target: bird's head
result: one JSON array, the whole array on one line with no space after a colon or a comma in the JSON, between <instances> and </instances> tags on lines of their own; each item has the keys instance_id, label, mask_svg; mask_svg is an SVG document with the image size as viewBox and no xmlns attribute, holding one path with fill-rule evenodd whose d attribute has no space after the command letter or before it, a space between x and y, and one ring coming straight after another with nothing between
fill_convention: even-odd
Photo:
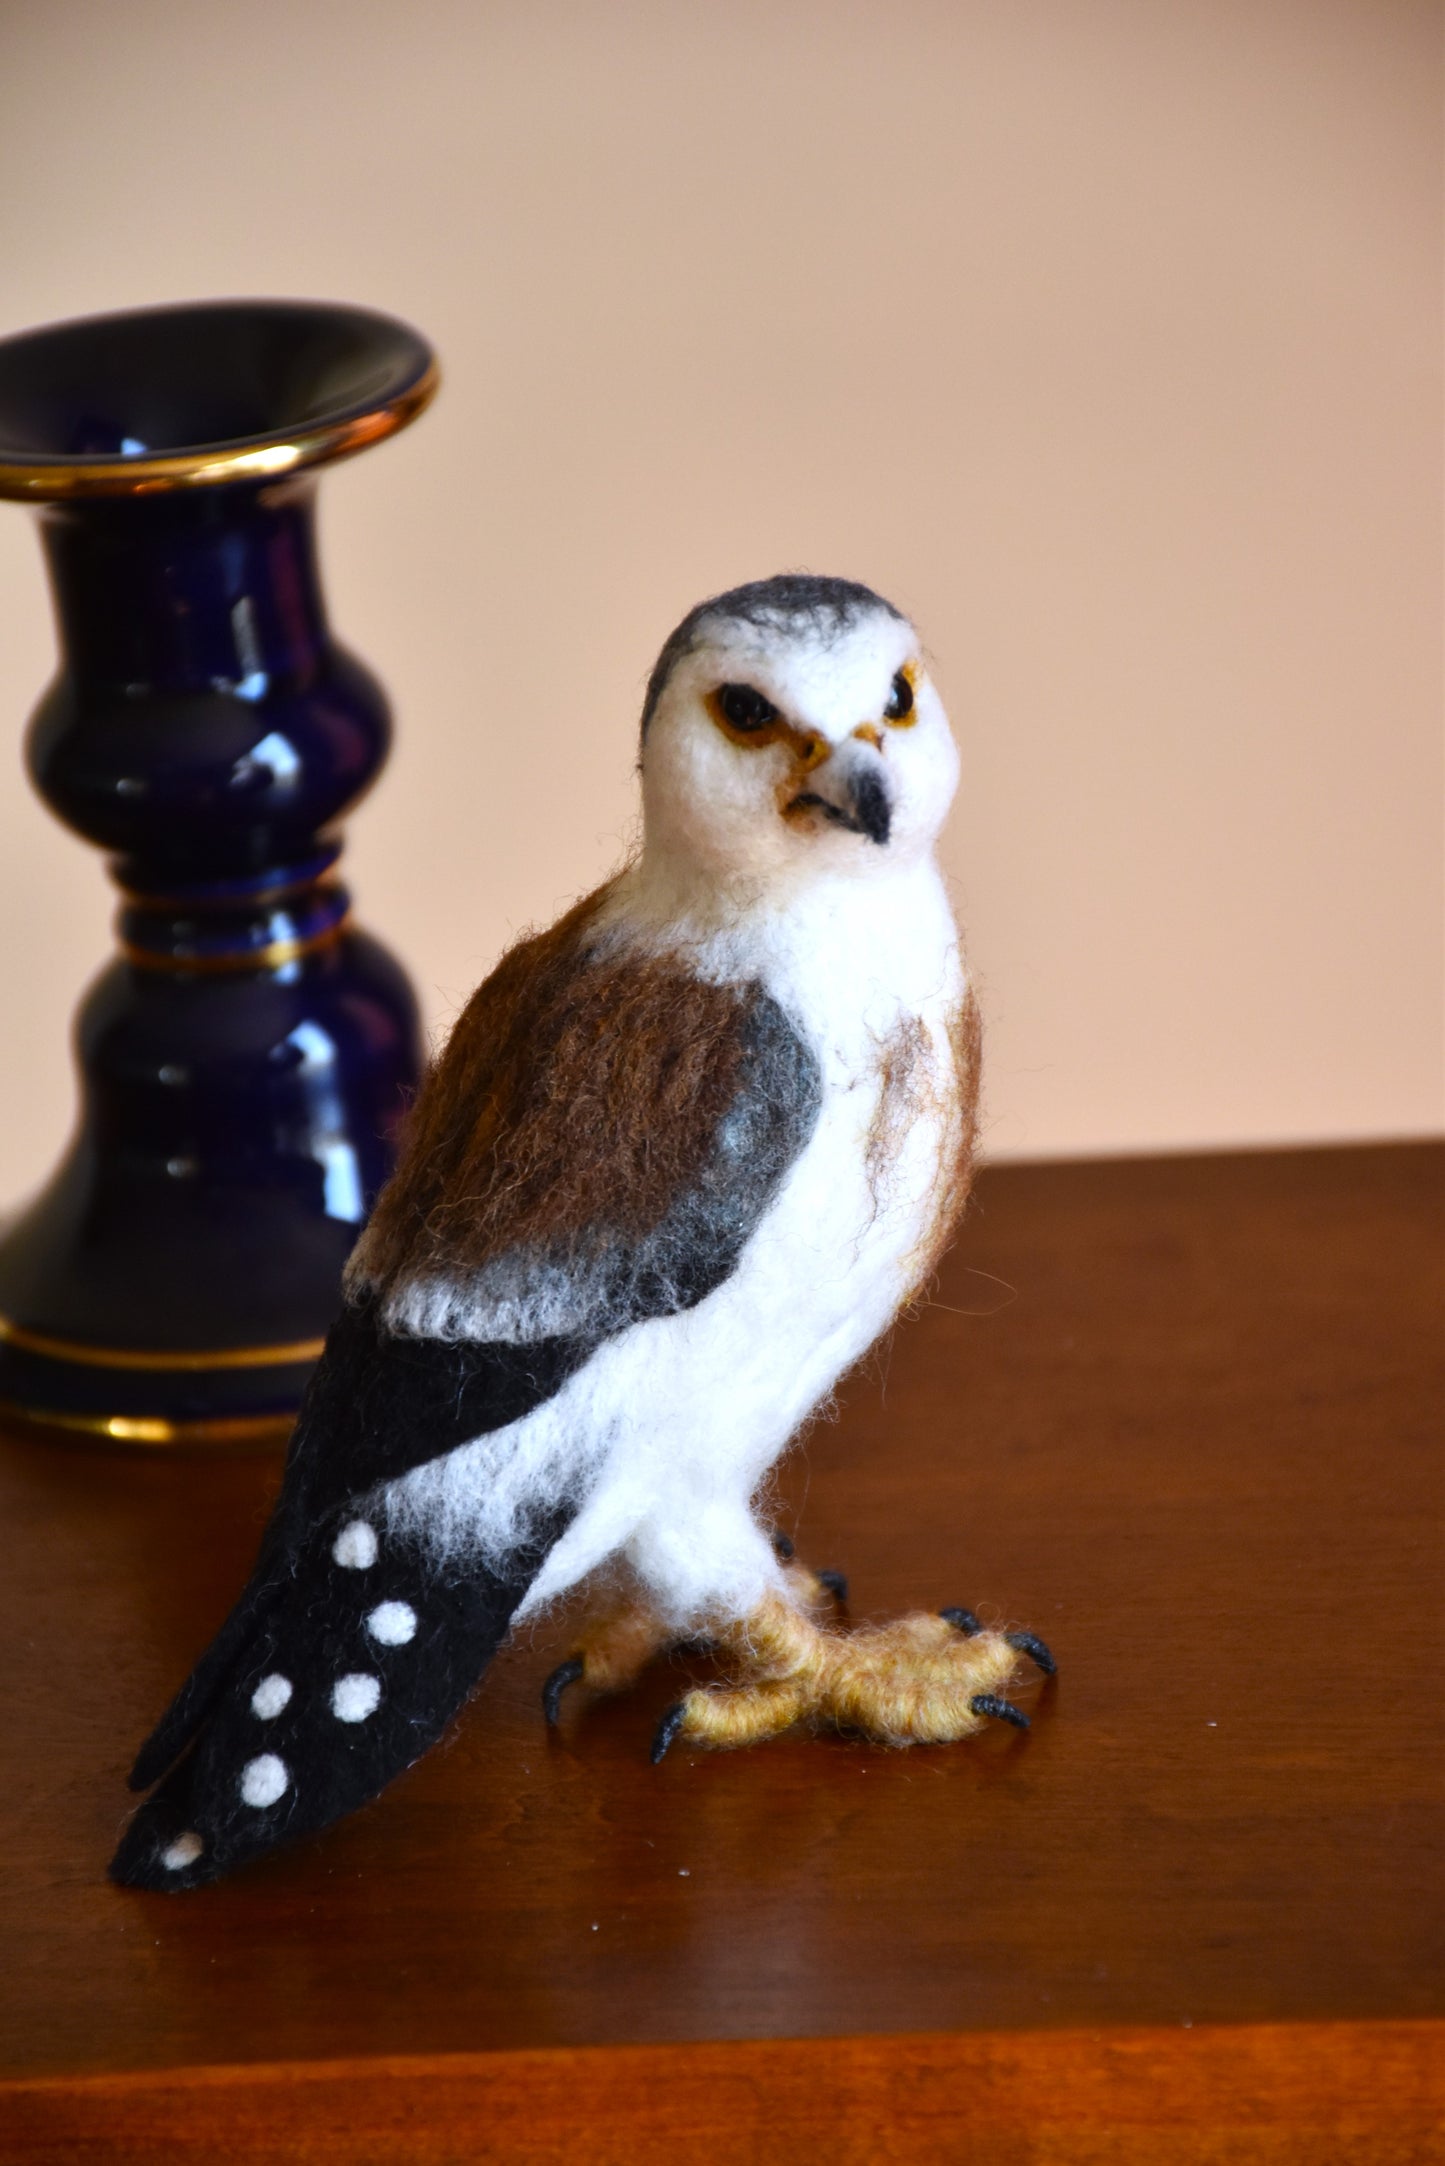
<instances>
[{"instance_id":1,"label":"bird's head","mask_svg":"<svg viewBox=\"0 0 1445 2166\"><path fill-rule=\"evenodd\" d=\"M787 574L740 587L697 606L666 642L649 683L643 714L644 849L724 880L773 881L823 868L864 875L896 868L928 852L943 824L958 778L958 756L946 717L925 669L917 633L905 617L868 588L839 579Z\"/></svg>"}]
</instances>

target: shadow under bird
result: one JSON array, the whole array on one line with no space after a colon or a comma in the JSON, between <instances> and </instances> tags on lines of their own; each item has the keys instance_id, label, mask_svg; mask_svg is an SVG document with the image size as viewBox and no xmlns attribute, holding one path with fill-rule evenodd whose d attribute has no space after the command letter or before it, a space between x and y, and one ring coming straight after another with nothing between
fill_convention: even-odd
<instances>
[{"instance_id":1,"label":"shadow under bird","mask_svg":"<svg viewBox=\"0 0 1445 2166\"><path fill-rule=\"evenodd\" d=\"M933 847L957 785L957 752L912 624L888 603L852 581L788 574L735 589L694 609L663 646L643 706L643 841L620 873L544 932L518 942L472 998L416 1103L400 1163L352 1256L342 1307L300 1413L277 1505L249 1586L135 1762L133 1787L155 1788L126 1829L111 1871L124 1884L183 1890L335 1820L369 1799L440 1737L510 1629L586 1581L605 1597L544 1695L554 1721L570 1685L616 1691L665 1648L702 1636L719 1656L721 1682L691 1691L663 1718L653 1757L680 1737L719 1747L754 1742L799 1722L830 1723L891 1744L961 1740L993 1720L1028 1726L1009 1693L1024 1659L1051 1673L1049 1651L1028 1633L985 1630L965 1608L846 1629L835 1576L809 1573L753 1509L765 1473L839 1379L925 1286L962 1210L972 1175L978 1078L977 1014Z\"/></svg>"}]
</instances>

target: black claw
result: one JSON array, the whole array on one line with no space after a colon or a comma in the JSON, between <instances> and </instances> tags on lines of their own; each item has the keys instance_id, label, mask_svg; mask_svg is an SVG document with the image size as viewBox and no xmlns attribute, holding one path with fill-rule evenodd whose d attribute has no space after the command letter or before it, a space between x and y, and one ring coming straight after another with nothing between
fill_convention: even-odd
<instances>
[{"instance_id":1,"label":"black claw","mask_svg":"<svg viewBox=\"0 0 1445 2166\"><path fill-rule=\"evenodd\" d=\"M779 1561L786 1563L792 1561L796 1553L793 1541L787 1534L775 1528L771 1533L772 1546Z\"/></svg>"},{"instance_id":2,"label":"black claw","mask_svg":"<svg viewBox=\"0 0 1445 2166\"><path fill-rule=\"evenodd\" d=\"M971 1709L976 1714L1001 1720L1026 1731L1030 1726L1029 1717L1008 1700L993 1694L983 1693L974 1696L970 1702Z\"/></svg>"},{"instance_id":3,"label":"black claw","mask_svg":"<svg viewBox=\"0 0 1445 2166\"><path fill-rule=\"evenodd\" d=\"M574 1655L565 1660L550 1673L542 1688L542 1705L547 1724L555 1728L559 1722L563 1695L568 1687L582 1678L585 1670L585 1659L580 1655Z\"/></svg>"},{"instance_id":4,"label":"black claw","mask_svg":"<svg viewBox=\"0 0 1445 2166\"><path fill-rule=\"evenodd\" d=\"M1007 1632L1004 1636L1009 1645L1032 1660L1045 1677L1056 1675L1057 1665L1048 1647L1035 1635L1026 1631Z\"/></svg>"},{"instance_id":5,"label":"black claw","mask_svg":"<svg viewBox=\"0 0 1445 2166\"><path fill-rule=\"evenodd\" d=\"M832 1594L838 1603L847 1604L849 1585L846 1574L834 1569L824 1569L816 1572L814 1576L820 1584Z\"/></svg>"},{"instance_id":6,"label":"black claw","mask_svg":"<svg viewBox=\"0 0 1445 2166\"><path fill-rule=\"evenodd\" d=\"M650 1757L653 1765L659 1764L683 1727L686 1716L685 1703L679 1702L670 1707L664 1712L653 1738Z\"/></svg>"},{"instance_id":7,"label":"black claw","mask_svg":"<svg viewBox=\"0 0 1445 2166\"><path fill-rule=\"evenodd\" d=\"M976 1636L982 1632L983 1628L977 1616L970 1609L959 1607L949 1607L938 1612L941 1618L968 1637Z\"/></svg>"}]
</instances>

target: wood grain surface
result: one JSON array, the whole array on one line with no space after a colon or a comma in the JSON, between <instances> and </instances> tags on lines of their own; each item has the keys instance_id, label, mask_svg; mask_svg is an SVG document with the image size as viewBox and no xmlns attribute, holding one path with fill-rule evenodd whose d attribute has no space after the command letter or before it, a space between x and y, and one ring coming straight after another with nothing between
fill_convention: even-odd
<instances>
[{"instance_id":1,"label":"wood grain surface","mask_svg":"<svg viewBox=\"0 0 1445 2166\"><path fill-rule=\"evenodd\" d=\"M992 2166L1107 2160L1114 2166L1405 2166L1445 2157L1445 2074L1433 2025L1365 2023L1158 2030L1042 2031L582 2049L250 2066L16 2084L0 2091L13 2156L37 2166L103 2158L112 2166L200 2166L260 2158L307 2166L344 2158L348 2166L467 2166L481 2158L519 2166L670 2166L684 2158L716 2166L758 2166L818 2151L834 2166L927 2166L984 2159Z\"/></svg>"},{"instance_id":2,"label":"wood grain surface","mask_svg":"<svg viewBox=\"0 0 1445 2166\"><path fill-rule=\"evenodd\" d=\"M537 1688L567 1635L557 1619L502 1657L451 1739L353 1821L216 1887L174 1899L113 1890L102 1873L128 1805L122 1774L136 1745L245 1577L276 1472L275 1461L129 1458L12 1434L0 1440L5 1543L0 1800L0 2157L85 2157L202 2156L644 2159L679 2156L677 2128L716 2129L696 2156L760 2160L797 2148L811 2097L836 2159L972 2156L967 2130L990 2130L990 2159L1435 2158L1445 1947L1440 1808L1445 1779L1433 1658L1440 1639L1441 1149L1403 1146L990 1170L934 1300L846 1390L839 1420L816 1427L782 1477L777 1511L811 1562L849 1571L855 1616L960 1602L1045 1635L1061 1661L1028 1736L892 1754L839 1738L792 1737L736 1756L677 1751L653 1770L646 1746L681 1673L663 1668L631 1697L570 1708L561 1737L544 1733ZM1254 2149L1237 2147L1242 2097L1253 2100ZM960 2149L937 2148L953 2094Z\"/></svg>"}]
</instances>

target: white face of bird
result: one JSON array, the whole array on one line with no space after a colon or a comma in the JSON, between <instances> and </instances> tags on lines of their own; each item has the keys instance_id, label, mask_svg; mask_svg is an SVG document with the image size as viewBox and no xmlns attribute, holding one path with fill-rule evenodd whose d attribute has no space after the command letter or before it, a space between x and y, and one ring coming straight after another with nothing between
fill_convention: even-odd
<instances>
[{"instance_id":1,"label":"white face of bird","mask_svg":"<svg viewBox=\"0 0 1445 2166\"><path fill-rule=\"evenodd\" d=\"M643 754L644 854L722 878L787 882L823 870L869 877L912 863L932 849L953 798L959 769L957 750L940 700L929 678L914 627L885 609L874 607L842 628L801 621L781 628L728 618L704 619L691 648L674 664L650 719Z\"/></svg>"}]
</instances>

